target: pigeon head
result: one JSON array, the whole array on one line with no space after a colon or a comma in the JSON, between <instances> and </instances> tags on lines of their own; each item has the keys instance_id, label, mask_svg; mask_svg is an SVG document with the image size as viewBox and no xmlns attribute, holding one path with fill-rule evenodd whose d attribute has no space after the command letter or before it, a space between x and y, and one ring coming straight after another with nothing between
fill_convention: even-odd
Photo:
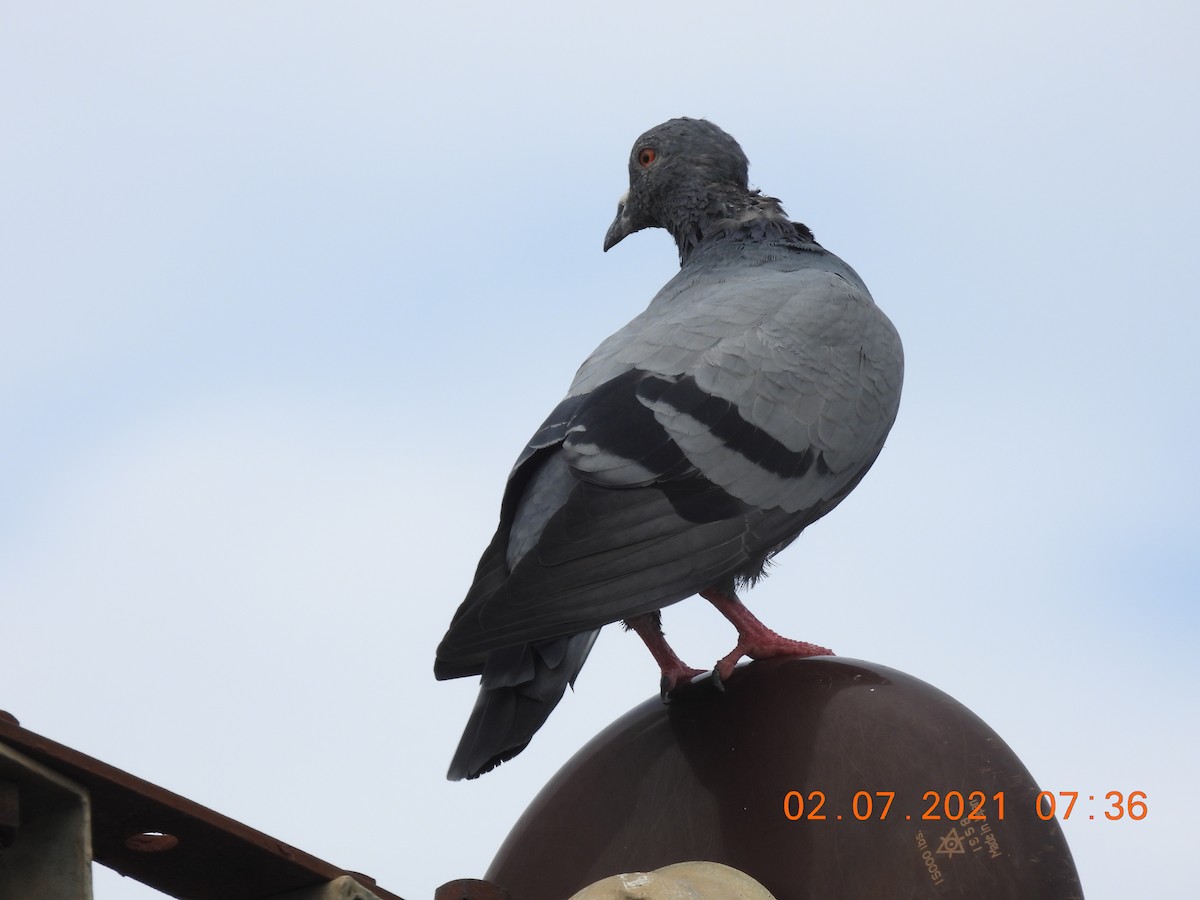
<instances>
[{"instance_id":1,"label":"pigeon head","mask_svg":"<svg viewBox=\"0 0 1200 900\"><path fill-rule=\"evenodd\" d=\"M630 187L619 202L617 214L605 237L605 252L630 234L651 227L661 227L671 232L679 247L682 260L711 231L714 224L742 218L748 209L761 205L751 202L759 195L748 188L748 159L734 138L712 123L702 119L676 118L650 129L638 138L633 147L629 163Z\"/></svg>"}]
</instances>

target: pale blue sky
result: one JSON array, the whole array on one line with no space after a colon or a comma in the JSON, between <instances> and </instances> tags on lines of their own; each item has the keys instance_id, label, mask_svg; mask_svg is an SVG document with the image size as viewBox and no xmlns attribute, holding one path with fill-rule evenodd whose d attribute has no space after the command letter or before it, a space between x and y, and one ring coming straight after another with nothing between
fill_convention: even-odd
<instances>
[{"instance_id":1,"label":"pale blue sky","mask_svg":"<svg viewBox=\"0 0 1200 900\"><path fill-rule=\"evenodd\" d=\"M544 2L506 11L495 4L113 3L6 4L0 11L0 660L0 703L31 728L203 803L415 900L449 879L481 875L517 815L585 738L658 689L655 665L634 638L608 628L577 685L524 755L475 783L442 780L476 688L432 680L432 653L494 527L503 480L515 456L593 346L642 308L677 265L665 233L642 233L601 254L634 137L673 115L707 116L737 137L751 159L751 179L859 271L903 335L909 365L900 419L878 464L852 498L787 551L748 604L782 632L909 672L956 696L995 728L1048 790L1147 790L1151 811L1144 822L1068 822L1066 830L1088 897L1181 896L1195 883L1188 866L1196 784L1198 430L1200 69L1195 6L1186 3L608 4L589 12ZM732 632L705 604L686 602L667 612L667 626L686 660L706 666L731 647ZM154 893L98 869L100 900L138 900Z\"/></svg>"}]
</instances>

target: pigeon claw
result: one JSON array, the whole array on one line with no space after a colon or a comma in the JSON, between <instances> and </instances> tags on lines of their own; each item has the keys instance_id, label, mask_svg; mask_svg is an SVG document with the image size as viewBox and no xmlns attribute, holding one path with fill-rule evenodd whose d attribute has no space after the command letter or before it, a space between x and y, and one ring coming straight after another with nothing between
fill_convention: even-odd
<instances>
[{"instance_id":1,"label":"pigeon claw","mask_svg":"<svg viewBox=\"0 0 1200 900\"><path fill-rule=\"evenodd\" d=\"M721 674L715 666L710 678L713 687L719 692L723 694L726 690L724 680Z\"/></svg>"},{"instance_id":2,"label":"pigeon claw","mask_svg":"<svg viewBox=\"0 0 1200 900\"><path fill-rule=\"evenodd\" d=\"M668 703L670 699L669 695L682 684L689 682L698 675L704 674L703 670L693 668L682 664L663 668L660 683L661 696L664 703Z\"/></svg>"},{"instance_id":3,"label":"pigeon claw","mask_svg":"<svg viewBox=\"0 0 1200 900\"><path fill-rule=\"evenodd\" d=\"M756 660L780 657L795 657L800 658L813 656L834 655L832 650L814 644L784 638L772 632L760 636L756 635L754 640L744 637L733 650L715 664L712 677L714 685L718 690L724 691L724 684L733 672L738 662L745 656Z\"/></svg>"}]
</instances>

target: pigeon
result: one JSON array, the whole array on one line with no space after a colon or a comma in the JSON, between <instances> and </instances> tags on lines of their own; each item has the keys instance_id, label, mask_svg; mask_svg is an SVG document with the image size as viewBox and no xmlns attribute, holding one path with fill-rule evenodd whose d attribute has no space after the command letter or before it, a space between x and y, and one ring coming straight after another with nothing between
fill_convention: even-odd
<instances>
[{"instance_id":1,"label":"pigeon","mask_svg":"<svg viewBox=\"0 0 1200 900\"><path fill-rule=\"evenodd\" d=\"M658 226L671 233L679 250L680 270L632 321L601 343L582 365L565 396L522 450L507 480L496 534L482 555L472 583L436 653L436 679L480 676L481 690L447 774L450 780L476 778L522 751L576 679L602 627L620 621L642 638L660 667L662 697L702 672L684 664L663 637L660 609L699 593L738 629L737 646L712 669L718 688L740 659L830 654L824 647L783 638L754 618L736 592L758 581L770 559L847 496L874 463L897 415L903 376L903 352L899 336L854 269L817 243L809 227L789 219L778 200L748 186L748 159L732 136L705 119L675 118L639 136L629 158L629 187L603 240L605 252L636 231Z\"/></svg>"}]
</instances>

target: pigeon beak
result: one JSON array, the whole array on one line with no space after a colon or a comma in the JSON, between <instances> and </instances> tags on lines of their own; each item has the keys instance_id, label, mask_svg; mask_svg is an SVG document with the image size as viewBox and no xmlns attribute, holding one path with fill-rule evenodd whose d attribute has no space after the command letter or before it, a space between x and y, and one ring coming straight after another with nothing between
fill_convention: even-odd
<instances>
[{"instance_id":1,"label":"pigeon beak","mask_svg":"<svg viewBox=\"0 0 1200 900\"><path fill-rule=\"evenodd\" d=\"M605 236L603 249L605 253L635 230L630 220L626 214L626 208L629 196L627 191L618 202L617 213Z\"/></svg>"}]
</instances>

